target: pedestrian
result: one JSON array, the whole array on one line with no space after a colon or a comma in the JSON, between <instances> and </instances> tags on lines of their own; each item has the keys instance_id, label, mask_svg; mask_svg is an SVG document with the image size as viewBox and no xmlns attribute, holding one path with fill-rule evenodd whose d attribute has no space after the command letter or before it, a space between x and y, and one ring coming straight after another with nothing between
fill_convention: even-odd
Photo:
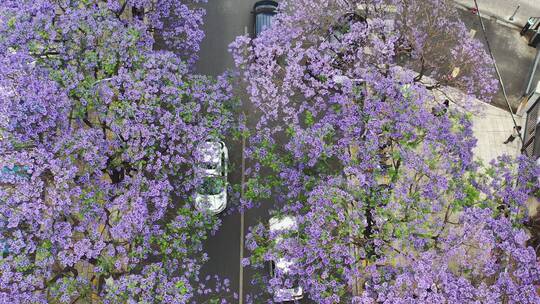
<instances>
[{"instance_id":1,"label":"pedestrian","mask_svg":"<svg viewBox=\"0 0 540 304\"><path fill-rule=\"evenodd\" d=\"M504 143L505 144L507 144L512 142L516 139L514 138L520 137L520 132L522 128L521 126L516 126L513 128L513 132L507 139Z\"/></svg>"},{"instance_id":2,"label":"pedestrian","mask_svg":"<svg viewBox=\"0 0 540 304\"><path fill-rule=\"evenodd\" d=\"M447 113L449 106L449 100L447 99L445 99L443 103L443 107L442 108L438 107L433 107L432 110L432 114L435 116L439 117L444 115Z\"/></svg>"}]
</instances>

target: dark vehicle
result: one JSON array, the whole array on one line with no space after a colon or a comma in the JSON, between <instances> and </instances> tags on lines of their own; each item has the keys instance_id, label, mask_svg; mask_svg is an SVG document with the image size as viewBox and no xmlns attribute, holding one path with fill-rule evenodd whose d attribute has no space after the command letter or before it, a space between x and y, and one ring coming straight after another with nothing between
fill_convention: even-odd
<instances>
[{"instance_id":1,"label":"dark vehicle","mask_svg":"<svg viewBox=\"0 0 540 304\"><path fill-rule=\"evenodd\" d=\"M526 37L530 46L536 47L536 46L540 45L540 17L531 17L525 25L520 32L521 35Z\"/></svg>"},{"instance_id":2,"label":"dark vehicle","mask_svg":"<svg viewBox=\"0 0 540 304\"><path fill-rule=\"evenodd\" d=\"M262 0L264 1L259 1L254 4L253 13L255 17L254 25L254 29L255 37L259 36L260 33L271 26L273 19L277 13L278 3L274 1L268 0Z\"/></svg>"}]
</instances>

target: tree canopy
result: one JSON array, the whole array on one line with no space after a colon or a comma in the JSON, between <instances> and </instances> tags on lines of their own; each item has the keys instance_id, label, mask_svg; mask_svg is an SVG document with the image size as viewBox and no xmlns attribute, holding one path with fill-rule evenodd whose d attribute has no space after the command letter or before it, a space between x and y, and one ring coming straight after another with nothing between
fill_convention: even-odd
<instances>
[{"instance_id":1,"label":"tree canopy","mask_svg":"<svg viewBox=\"0 0 540 304\"><path fill-rule=\"evenodd\" d=\"M264 281L270 292L276 288L302 286L307 297L318 303L538 303L540 299L536 289L540 279L540 270L534 249L526 244L528 235L523 223L527 218L525 202L539 187L540 169L530 159L503 157L486 166L474 160L472 150L476 143L472 130L471 115L455 106L445 107L444 97L466 107L474 97L488 101L497 88L489 57L479 42L471 38L450 1L428 0L342 0L284 0L272 27L256 38L238 37L230 48L247 87L247 93L259 112L251 142L252 173L247 193L252 202L271 197L278 201L274 211L278 215L296 216L299 228L297 232L277 236L269 231L266 222L252 228L246 243L252 255L244 262L258 268L266 262L282 258L294 262L289 272ZM449 86L462 92L463 101L446 94Z\"/></svg>"},{"instance_id":2,"label":"tree canopy","mask_svg":"<svg viewBox=\"0 0 540 304\"><path fill-rule=\"evenodd\" d=\"M193 209L192 194L199 182L192 167L202 156L194 152L196 144L210 138L218 139L228 133L232 125L231 90L226 77L212 79L192 73L203 34L201 28L204 12L198 5L203 1L147 0L8 0L0 2L0 162L4 167L0 174L0 236L7 247L0 261L0 303L71 303L98 299L105 303L187 303L197 291L199 269L206 258L201 244L208 232L217 228L216 219ZM162 39L173 52L154 49L156 39Z\"/></svg>"}]
</instances>

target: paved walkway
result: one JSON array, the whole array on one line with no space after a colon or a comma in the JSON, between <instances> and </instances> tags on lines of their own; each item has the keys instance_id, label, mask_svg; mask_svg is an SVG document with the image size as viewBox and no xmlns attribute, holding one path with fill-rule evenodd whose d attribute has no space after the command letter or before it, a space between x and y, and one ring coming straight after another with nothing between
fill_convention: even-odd
<instances>
[{"instance_id":1,"label":"paved walkway","mask_svg":"<svg viewBox=\"0 0 540 304\"><path fill-rule=\"evenodd\" d=\"M512 133L514 125L510 113L492 105L483 103L480 101L475 101L481 109L482 113L477 114L473 114L473 128L474 134L478 141L476 146L473 150L475 157L482 160L486 164L498 157L504 155L518 156L520 152L521 142L518 137L510 144L502 144ZM525 124L522 117L514 116L519 126Z\"/></svg>"},{"instance_id":2,"label":"paved walkway","mask_svg":"<svg viewBox=\"0 0 540 304\"><path fill-rule=\"evenodd\" d=\"M449 104L451 109L456 109L460 111L465 111L473 115L473 132L477 140L477 144L473 151L475 158L480 160L485 164L502 155L508 155L516 157L520 154L521 142L518 137L510 144L502 144L512 133L514 125L511 114L507 111L493 105L481 101L477 99L465 98L461 92L453 88L444 88L444 94L434 91L435 98L441 102L448 96L453 102ZM523 126L525 118L520 116L514 115L517 124Z\"/></svg>"},{"instance_id":3,"label":"paved walkway","mask_svg":"<svg viewBox=\"0 0 540 304\"><path fill-rule=\"evenodd\" d=\"M512 132L514 124L510 113L495 106L488 104L476 99L468 102L469 110L465 110L460 104L450 104L450 107L456 109L473 113L473 133L477 140L477 144L473 151L475 159L480 160L486 165L493 160L502 155L509 155L515 157L520 156L521 144L520 138L516 138L511 144L502 144ZM530 217L538 214L540 210L540 200L531 196L526 203ZM525 125L525 117L515 115L514 117L520 126ZM448 88L446 93L454 97L461 94ZM437 94L436 99L441 100L445 98ZM454 100L460 100L458 97Z\"/></svg>"}]
</instances>

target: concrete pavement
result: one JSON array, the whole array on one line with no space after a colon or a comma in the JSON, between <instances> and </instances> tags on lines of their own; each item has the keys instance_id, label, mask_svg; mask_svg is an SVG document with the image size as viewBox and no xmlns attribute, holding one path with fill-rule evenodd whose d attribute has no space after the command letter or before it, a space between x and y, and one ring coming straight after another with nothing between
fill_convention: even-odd
<instances>
[{"instance_id":1,"label":"concrete pavement","mask_svg":"<svg viewBox=\"0 0 540 304\"><path fill-rule=\"evenodd\" d=\"M489 164L490 161L502 155L508 155L516 157L520 154L520 150L522 143L518 137L513 142L506 144L502 144L512 133L514 125L510 113L501 109L488 104L483 103L478 100L475 101L481 108L482 114L473 114L473 132L478 141L476 147L472 150L476 159L480 159L485 164ZM524 119L520 117L515 117L519 125L524 125Z\"/></svg>"},{"instance_id":2,"label":"concrete pavement","mask_svg":"<svg viewBox=\"0 0 540 304\"><path fill-rule=\"evenodd\" d=\"M487 165L493 160L501 156L506 155L517 157L520 153L522 143L518 137L513 142L506 144L502 143L513 133L514 122L510 113L505 110L477 99L464 98L464 94L457 89L445 87L445 88L433 92L436 100L440 103L447 98L451 99L450 108L462 112L472 114L472 127L474 136L477 140L476 146L473 149L473 156L475 160L480 160L483 164ZM523 126L526 118L514 115L517 124Z\"/></svg>"}]
</instances>

